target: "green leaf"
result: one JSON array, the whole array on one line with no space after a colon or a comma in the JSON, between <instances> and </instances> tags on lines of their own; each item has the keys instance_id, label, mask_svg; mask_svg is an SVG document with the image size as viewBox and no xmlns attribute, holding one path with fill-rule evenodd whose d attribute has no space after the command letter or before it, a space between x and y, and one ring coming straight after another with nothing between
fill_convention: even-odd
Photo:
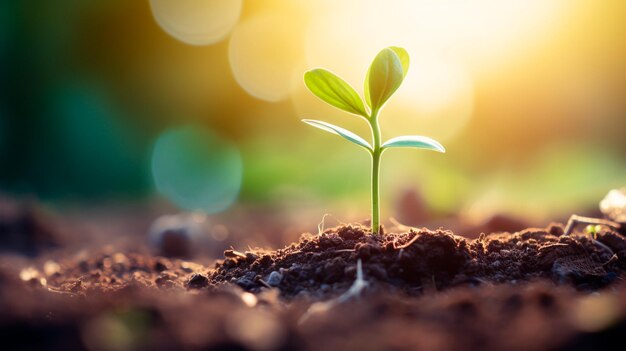
<instances>
[{"instance_id":1,"label":"green leaf","mask_svg":"<svg viewBox=\"0 0 626 351\"><path fill-rule=\"evenodd\" d=\"M390 47L384 49L376 56L371 65L366 76L364 89L367 104L374 110L379 110L389 98L398 88L401 84L408 70L409 60L408 53L404 49L397 47Z\"/></svg>"},{"instance_id":2,"label":"green leaf","mask_svg":"<svg viewBox=\"0 0 626 351\"><path fill-rule=\"evenodd\" d=\"M347 83L342 79L331 72L323 69L313 69L305 73L304 78L305 86L315 95L324 101L336 107L351 113L362 116L367 118L368 116L361 98L355 90Z\"/></svg>"},{"instance_id":3,"label":"green leaf","mask_svg":"<svg viewBox=\"0 0 626 351\"><path fill-rule=\"evenodd\" d=\"M402 66L403 72L403 77L405 77L408 72L409 66L410 61L408 53L404 48L392 46L393 47L389 47L398 57L400 60Z\"/></svg>"},{"instance_id":4,"label":"green leaf","mask_svg":"<svg viewBox=\"0 0 626 351\"><path fill-rule=\"evenodd\" d=\"M391 148L414 148L431 150L440 152L445 153L445 148L438 142L433 139L427 137L421 136L399 136L401 137L396 137L389 140L382 145L382 149Z\"/></svg>"},{"instance_id":5,"label":"green leaf","mask_svg":"<svg viewBox=\"0 0 626 351\"><path fill-rule=\"evenodd\" d=\"M345 129L331 124L326 122L314 120L306 119L302 119L303 122L315 127L326 131L340 136L349 141L365 148L372 151L372 148L368 142L359 136Z\"/></svg>"}]
</instances>

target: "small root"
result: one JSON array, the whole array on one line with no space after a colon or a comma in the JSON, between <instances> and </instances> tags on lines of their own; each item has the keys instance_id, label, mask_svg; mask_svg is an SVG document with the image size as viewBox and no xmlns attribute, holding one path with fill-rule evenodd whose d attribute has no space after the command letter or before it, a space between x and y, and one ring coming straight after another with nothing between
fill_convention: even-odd
<instances>
[{"instance_id":1,"label":"small root","mask_svg":"<svg viewBox=\"0 0 626 351\"><path fill-rule=\"evenodd\" d=\"M269 289L272 289L272 286L271 286L265 281L260 277L256 279L257 282L263 286Z\"/></svg>"},{"instance_id":2,"label":"small root","mask_svg":"<svg viewBox=\"0 0 626 351\"><path fill-rule=\"evenodd\" d=\"M614 254L613 250L609 247L601 242L593 238L590 238L593 243L599 247L607 251L612 255ZM560 243L553 243L555 244L551 244L543 246L539 248L539 251L543 251L551 249L555 247L564 247L569 246L568 244Z\"/></svg>"},{"instance_id":3,"label":"small root","mask_svg":"<svg viewBox=\"0 0 626 351\"><path fill-rule=\"evenodd\" d=\"M553 243L555 244L551 244L540 247L538 250L541 251L547 250L556 247L562 247L569 246L568 244L560 243Z\"/></svg>"},{"instance_id":4,"label":"small root","mask_svg":"<svg viewBox=\"0 0 626 351\"><path fill-rule=\"evenodd\" d=\"M245 254L235 250L231 247L231 249L225 250L223 254L225 258L241 258L245 259L246 257L246 255Z\"/></svg>"},{"instance_id":5,"label":"small root","mask_svg":"<svg viewBox=\"0 0 626 351\"><path fill-rule=\"evenodd\" d=\"M608 220L596 218L580 216L576 215L572 215L568 221L565 229L563 235L567 236L571 234L576 226L581 224L592 225L603 225L611 228L615 230L619 230L621 226L619 223Z\"/></svg>"},{"instance_id":6,"label":"small root","mask_svg":"<svg viewBox=\"0 0 626 351\"><path fill-rule=\"evenodd\" d=\"M313 303L303 315L299 318L298 324L302 324L308 320L313 315L325 313L334 307L360 295L362 292L369 284L364 278L361 259L357 260L356 279L349 289L345 293L334 299L327 301Z\"/></svg>"},{"instance_id":7,"label":"small root","mask_svg":"<svg viewBox=\"0 0 626 351\"><path fill-rule=\"evenodd\" d=\"M617 255L615 254L613 254L609 260L603 264L601 265L604 266L605 266L618 260L619 259Z\"/></svg>"},{"instance_id":8,"label":"small root","mask_svg":"<svg viewBox=\"0 0 626 351\"><path fill-rule=\"evenodd\" d=\"M334 219L338 224L339 225L345 226L348 225L348 224L336 218L331 214L327 213L325 213L322 218L322 219L318 224L318 236L322 234L324 232L325 228L325 222L326 218L330 216L334 218Z\"/></svg>"},{"instance_id":9,"label":"small root","mask_svg":"<svg viewBox=\"0 0 626 351\"><path fill-rule=\"evenodd\" d=\"M324 231L325 221L326 217L330 215L331 214L325 213L322 218L322 219L318 224L318 236L322 234Z\"/></svg>"},{"instance_id":10,"label":"small root","mask_svg":"<svg viewBox=\"0 0 626 351\"><path fill-rule=\"evenodd\" d=\"M605 249L607 251L612 255L615 255L614 251L611 248L597 240L593 238L590 239L595 243L593 244L595 244L601 248Z\"/></svg>"},{"instance_id":11,"label":"small root","mask_svg":"<svg viewBox=\"0 0 626 351\"><path fill-rule=\"evenodd\" d=\"M364 275L362 269L362 263L360 258L357 263L356 279L350 288L347 292L343 294L337 299L339 303L345 302L351 298L360 296L362 290L366 288L369 283L364 280Z\"/></svg>"},{"instance_id":12,"label":"small root","mask_svg":"<svg viewBox=\"0 0 626 351\"><path fill-rule=\"evenodd\" d=\"M417 239L419 237L419 233L412 230L410 231L415 233L415 234L408 242L402 245L397 245L396 241L393 242L393 248L396 249L403 249L408 247L414 243Z\"/></svg>"},{"instance_id":13,"label":"small root","mask_svg":"<svg viewBox=\"0 0 626 351\"><path fill-rule=\"evenodd\" d=\"M61 290L60 289L51 287L47 287L47 291L53 293L59 294L61 295L65 295L69 296L74 297L80 296L80 294L73 292Z\"/></svg>"}]
</instances>

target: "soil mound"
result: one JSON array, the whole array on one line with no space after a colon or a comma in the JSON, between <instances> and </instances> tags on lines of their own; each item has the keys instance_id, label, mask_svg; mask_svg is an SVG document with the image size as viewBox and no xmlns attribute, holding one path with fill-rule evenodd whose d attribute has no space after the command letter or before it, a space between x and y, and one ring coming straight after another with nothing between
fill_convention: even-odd
<instances>
[{"instance_id":1,"label":"soil mound","mask_svg":"<svg viewBox=\"0 0 626 351\"><path fill-rule=\"evenodd\" d=\"M597 239L582 235L563 236L563 226L553 225L544 229L527 229L519 232L482 235L477 239L469 240L442 229L434 231L423 229L397 234L392 233L375 236L369 235L369 229L360 226L349 225L329 229L320 235L304 234L299 242L275 251L255 250L241 252L226 250L225 259L208 272L209 282L213 285L229 282L234 283L248 291L257 292L264 288L277 287L287 299L301 294L322 296L345 291L355 279L357 260L361 259L366 280L376 282L376 288L400 290L413 295L428 290L438 290L465 284L474 285L534 280L538 278L548 278L557 283L571 284L579 289L598 289L614 281L626 269L626 239L618 233L607 231L598 234Z\"/></svg>"}]
</instances>

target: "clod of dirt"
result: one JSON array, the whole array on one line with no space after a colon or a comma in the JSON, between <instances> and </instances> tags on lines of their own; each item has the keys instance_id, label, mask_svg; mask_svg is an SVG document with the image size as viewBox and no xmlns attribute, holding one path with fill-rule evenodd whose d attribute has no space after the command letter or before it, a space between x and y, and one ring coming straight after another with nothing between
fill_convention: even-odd
<instances>
[{"instance_id":1,"label":"clod of dirt","mask_svg":"<svg viewBox=\"0 0 626 351\"><path fill-rule=\"evenodd\" d=\"M194 249L198 244L199 238L204 236L209 232L208 219L205 214L197 213L179 213L181 214L164 215L156 219L152 224L149 230L150 241L155 248L158 254L166 257L187 258L193 256L195 250Z\"/></svg>"},{"instance_id":2,"label":"clod of dirt","mask_svg":"<svg viewBox=\"0 0 626 351\"><path fill-rule=\"evenodd\" d=\"M346 290L355 278L356 260L362 259L364 272L379 288L399 290L411 294L443 289L458 285L527 281L539 278L548 278L558 283L567 283L582 289L597 289L610 283L623 272L626 259L626 243L621 235L611 231L599 234L598 239L611 250L604 249L585 236L559 236L564 232L561 225L553 224L545 229L528 229L512 234L506 233L482 235L477 240L470 240L441 229L434 231L424 229L397 234L392 233L378 236L369 235L367 228L350 225L329 229L320 235L305 234L299 242L275 251L257 250L241 253L231 250L225 252L225 260L217 264L214 270L207 272L211 284L233 282L248 291L257 292L269 285L278 287L284 297L289 298L304 294L320 298L330 295L338 295Z\"/></svg>"},{"instance_id":3,"label":"clod of dirt","mask_svg":"<svg viewBox=\"0 0 626 351\"><path fill-rule=\"evenodd\" d=\"M50 215L46 213L39 207L31 203L19 204L12 202L5 203L0 200L0 251L12 251L31 256L35 256L43 250L55 247L59 245L61 240L61 236L59 228Z\"/></svg>"},{"instance_id":4,"label":"clod of dirt","mask_svg":"<svg viewBox=\"0 0 626 351\"><path fill-rule=\"evenodd\" d=\"M167 264L163 261L161 260L157 260L154 265L154 267L155 271L160 272L167 270L168 268Z\"/></svg>"},{"instance_id":5,"label":"clod of dirt","mask_svg":"<svg viewBox=\"0 0 626 351\"><path fill-rule=\"evenodd\" d=\"M185 258L190 257L192 252L191 247L191 240L188 235L184 232L176 230L165 230L161 235L160 242L158 243L159 247L159 253L166 257L176 257Z\"/></svg>"},{"instance_id":6,"label":"clod of dirt","mask_svg":"<svg viewBox=\"0 0 626 351\"><path fill-rule=\"evenodd\" d=\"M187 288L190 289L200 289L208 286L209 282L206 276L203 275L198 273L194 273L189 279L186 283Z\"/></svg>"}]
</instances>

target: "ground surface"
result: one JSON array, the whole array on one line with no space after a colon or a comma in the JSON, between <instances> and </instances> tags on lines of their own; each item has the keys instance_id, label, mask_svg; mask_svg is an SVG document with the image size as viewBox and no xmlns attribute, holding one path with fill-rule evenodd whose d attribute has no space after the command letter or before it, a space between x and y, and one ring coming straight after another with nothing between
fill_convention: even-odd
<instances>
[{"instance_id":1,"label":"ground surface","mask_svg":"<svg viewBox=\"0 0 626 351\"><path fill-rule=\"evenodd\" d=\"M193 259L184 260L158 256L145 249L92 248L85 250L46 250L63 244L39 216L30 212L12 221L0 221L4 252L0 257L0 336L2 349L107 350L413 350L564 350L617 349L626 330L626 239L621 233L605 230L598 233L597 242L579 232L566 237L559 223L544 229L527 229L519 232L492 234L469 240L445 230L418 229L372 237L363 226L347 225L326 230L321 234L304 234L299 241L278 250L225 250L223 259L215 263ZM345 298L356 278L359 259L366 286L355 295Z\"/></svg>"}]
</instances>

